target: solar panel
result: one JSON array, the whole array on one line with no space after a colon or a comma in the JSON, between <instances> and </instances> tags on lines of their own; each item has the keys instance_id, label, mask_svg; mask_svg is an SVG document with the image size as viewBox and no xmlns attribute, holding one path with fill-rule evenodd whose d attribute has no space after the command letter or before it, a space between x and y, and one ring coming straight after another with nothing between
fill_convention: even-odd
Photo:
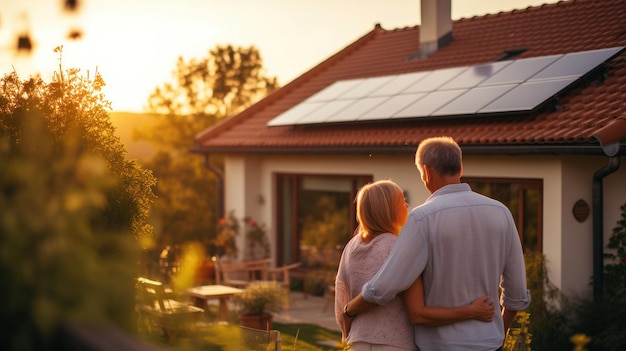
<instances>
[{"instance_id":1,"label":"solar panel","mask_svg":"<svg viewBox=\"0 0 626 351\"><path fill-rule=\"evenodd\" d=\"M365 81L342 94L339 98L343 99L346 98L361 98L365 96L368 96L374 92L386 83L393 79L395 76L384 76L382 77L369 78L365 80Z\"/></svg>"},{"instance_id":2,"label":"solar panel","mask_svg":"<svg viewBox=\"0 0 626 351\"><path fill-rule=\"evenodd\" d=\"M416 94L397 95L390 98L381 104L377 106L373 109L363 115L356 120L365 120L388 119L397 114L399 111L422 98L427 94L424 93L414 93Z\"/></svg>"},{"instance_id":3,"label":"solar panel","mask_svg":"<svg viewBox=\"0 0 626 351\"><path fill-rule=\"evenodd\" d=\"M517 86L479 111L479 113L511 112L524 111L528 111L532 110L542 103L562 90L577 79L573 77L559 79L528 82Z\"/></svg>"},{"instance_id":4,"label":"solar panel","mask_svg":"<svg viewBox=\"0 0 626 351\"><path fill-rule=\"evenodd\" d=\"M467 90L447 90L445 91L438 91L432 92L411 104L393 116L393 118L424 117L429 116L434 112L460 95Z\"/></svg>"},{"instance_id":5,"label":"solar panel","mask_svg":"<svg viewBox=\"0 0 626 351\"><path fill-rule=\"evenodd\" d=\"M335 100L323 104L318 108L313 110L305 116L304 116L294 123L297 124L312 124L325 122L331 118L335 114L349 105L355 103L356 100Z\"/></svg>"},{"instance_id":6,"label":"solar panel","mask_svg":"<svg viewBox=\"0 0 626 351\"><path fill-rule=\"evenodd\" d=\"M544 79L551 79L572 76L579 77L585 74L620 51L618 48L608 48L610 49L605 49L582 52L570 53L563 56L558 61L553 63L531 78L531 80Z\"/></svg>"},{"instance_id":7,"label":"solar panel","mask_svg":"<svg viewBox=\"0 0 626 351\"><path fill-rule=\"evenodd\" d=\"M348 106L342 110L338 111L335 115L332 116L332 120L338 122L345 121L349 121L356 120L357 117L366 115L369 112L389 99L389 97L381 96L376 96L365 98L360 100L355 103Z\"/></svg>"},{"instance_id":8,"label":"solar panel","mask_svg":"<svg viewBox=\"0 0 626 351\"><path fill-rule=\"evenodd\" d=\"M322 102L304 102L297 105L283 113L277 117L273 119L268 122L268 126L272 126L291 125L295 124L304 117L313 111L323 106L325 104Z\"/></svg>"},{"instance_id":9,"label":"solar panel","mask_svg":"<svg viewBox=\"0 0 626 351\"><path fill-rule=\"evenodd\" d=\"M419 81L430 73L430 71L422 71L424 72L419 72L404 74L393 76L393 79L376 91L372 93L372 96L389 96L396 95L401 93L411 85L412 85Z\"/></svg>"},{"instance_id":10,"label":"solar panel","mask_svg":"<svg viewBox=\"0 0 626 351\"><path fill-rule=\"evenodd\" d=\"M479 65L471 67L448 82L441 87L441 90L470 88L474 87L481 83L495 74L505 67L511 64L511 61L502 61L483 65Z\"/></svg>"},{"instance_id":11,"label":"solar panel","mask_svg":"<svg viewBox=\"0 0 626 351\"><path fill-rule=\"evenodd\" d=\"M326 101L331 101L338 98L338 97L357 86L363 83L367 79L356 79L350 80L338 81L329 86L318 93L310 97L307 101L313 102Z\"/></svg>"},{"instance_id":12,"label":"solar panel","mask_svg":"<svg viewBox=\"0 0 626 351\"><path fill-rule=\"evenodd\" d=\"M464 115L477 113L483 108L503 95L515 87L517 85L511 84L499 85L479 87L469 90L441 108L435 111L432 115L435 116L441 116Z\"/></svg>"},{"instance_id":13,"label":"solar panel","mask_svg":"<svg viewBox=\"0 0 626 351\"><path fill-rule=\"evenodd\" d=\"M515 84L519 84L529 79L543 69L559 59L563 55L552 55L550 56L536 57L516 60L484 81L479 85Z\"/></svg>"},{"instance_id":14,"label":"solar panel","mask_svg":"<svg viewBox=\"0 0 626 351\"><path fill-rule=\"evenodd\" d=\"M530 112L542 105L603 63L624 50L624 46L588 51L528 58L483 64L368 78L338 81L334 83L268 122L268 126L279 126L415 118L451 116L474 116L482 114Z\"/></svg>"},{"instance_id":15,"label":"solar panel","mask_svg":"<svg viewBox=\"0 0 626 351\"><path fill-rule=\"evenodd\" d=\"M410 93L427 92L436 91L439 87L443 85L469 68L470 67L457 67L453 68L444 69L433 71L405 90L404 93Z\"/></svg>"}]
</instances>

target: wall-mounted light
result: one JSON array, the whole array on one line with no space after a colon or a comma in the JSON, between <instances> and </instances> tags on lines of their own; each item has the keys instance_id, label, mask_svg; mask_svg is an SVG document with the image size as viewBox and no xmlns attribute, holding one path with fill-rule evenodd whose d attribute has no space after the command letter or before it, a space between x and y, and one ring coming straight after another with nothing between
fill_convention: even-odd
<instances>
[{"instance_id":1,"label":"wall-mounted light","mask_svg":"<svg viewBox=\"0 0 626 351\"><path fill-rule=\"evenodd\" d=\"M590 213L590 208L587 202L581 199L579 199L574 205L572 209L572 212L575 218L578 222L584 222L588 217Z\"/></svg>"}]
</instances>

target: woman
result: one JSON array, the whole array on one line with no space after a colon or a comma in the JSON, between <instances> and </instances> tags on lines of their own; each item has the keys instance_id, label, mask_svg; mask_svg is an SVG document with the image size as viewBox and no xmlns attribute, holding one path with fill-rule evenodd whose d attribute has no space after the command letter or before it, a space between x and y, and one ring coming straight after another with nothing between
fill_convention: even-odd
<instances>
[{"instance_id":1,"label":"woman","mask_svg":"<svg viewBox=\"0 0 626 351\"><path fill-rule=\"evenodd\" d=\"M359 293L364 283L373 277L384 262L396 240L398 233L408 217L408 205L405 201L402 189L391 180L382 180L363 186L358 193L356 214L359 226L354 236L347 244L342 254L335 283L335 314L338 325L342 327L342 340L351 345L353 351L372 350L416 350L412 322L403 302L402 296L398 296L387 305L377 307L373 310L354 319L343 310L346 303ZM420 309L418 323L437 325L473 318L483 320L490 320L494 312L493 304L488 304L486 296L476 299L470 306L455 308L437 308L423 306L423 289L419 280L407 292L411 308ZM413 302L417 298L421 298L421 303Z\"/></svg>"}]
</instances>

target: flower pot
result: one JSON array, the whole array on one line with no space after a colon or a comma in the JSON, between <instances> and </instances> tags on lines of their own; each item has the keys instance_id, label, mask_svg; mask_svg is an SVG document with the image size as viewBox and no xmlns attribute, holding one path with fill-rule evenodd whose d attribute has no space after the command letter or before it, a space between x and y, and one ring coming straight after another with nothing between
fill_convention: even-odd
<instances>
[{"instance_id":1,"label":"flower pot","mask_svg":"<svg viewBox=\"0 0 626 351\"><path fill-rule=\"evenodd\" d=\"M272 326L272 321L273 315L269 313L267 313L260 315L239 315L240 325L245 327L263 330L271 330Z\"/></svg>"}]
</instances>

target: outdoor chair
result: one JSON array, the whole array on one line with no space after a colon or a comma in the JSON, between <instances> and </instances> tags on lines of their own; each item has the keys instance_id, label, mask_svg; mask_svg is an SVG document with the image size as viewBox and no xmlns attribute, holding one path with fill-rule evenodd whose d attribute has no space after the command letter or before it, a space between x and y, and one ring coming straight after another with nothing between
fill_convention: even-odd
<instances>
[{"instance_id":1,"label":"outdoor chair","mask_svg":"<svg viewBox=\"0 0 626 351\"><path fill-rule=\"evenodd\" d=\"M215 263L216 284L221 285L225 285L240 288L246 288L252 281L263 281L267 280L268 269L272 259L260 259L258 260L253 260L237 262L225 262L220 260L216 260Z\"/></svg>"},{"instance_id":2,"label":"outdoor chair","mask_svg":"<svg viewBox=\"0 0 626 351\"><path fill-rule=\"evenodd\" d=\"M281 342L280 331L276 330L266 330L256 329L240 326L241 342L242 350L265 351L281 351Z\"/></svg>"},{"instance_id":3,"label":"outdoor chair","mask_svg":"<svg viewBox=\"0 0 626 351\"><path fill-rule=\"evenodd\" d=\"M188 303L175 300L172 294L168 294L161 282L141 277L136 280L136 308L138 315L138 320L139 324L147 329L148 333L155 335L164 335L168 341L174 341L179 333L185 330L189 331L193 330L198 319L204 313L203 309L192 305Z\"/></svg>"},{"instance_id":4,"label":"outdoor chair","mask_svg":"<svg viewBox=\"0 0 626 351\"><path fill-rule=\"evenodd\" d=\"M291 290L290 287L290 273L301 266L301 262L291 264L282 266L281 267L271 268L268 270L268 274L269 280L273 281L284 287L289 294Z\"/></svg>"}]
</instances>

